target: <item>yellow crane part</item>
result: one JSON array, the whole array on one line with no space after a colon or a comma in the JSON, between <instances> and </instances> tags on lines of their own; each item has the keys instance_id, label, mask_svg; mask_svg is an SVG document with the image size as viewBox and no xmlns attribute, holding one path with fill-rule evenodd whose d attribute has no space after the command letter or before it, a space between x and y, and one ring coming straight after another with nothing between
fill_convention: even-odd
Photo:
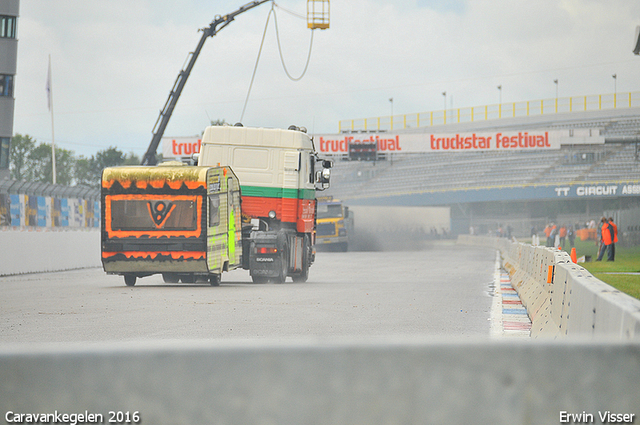
<instances>
[{"instance_id":1,"label":"yellow crane part","mask_svg":"<svg viewBox=\"0 0 640 425\"><path fill-rule=\"evenodd\" d=\"M329 18L330 4L329 0L307 0L307 25L309 29L329 29Z\"/></svg>"}]
</instances>

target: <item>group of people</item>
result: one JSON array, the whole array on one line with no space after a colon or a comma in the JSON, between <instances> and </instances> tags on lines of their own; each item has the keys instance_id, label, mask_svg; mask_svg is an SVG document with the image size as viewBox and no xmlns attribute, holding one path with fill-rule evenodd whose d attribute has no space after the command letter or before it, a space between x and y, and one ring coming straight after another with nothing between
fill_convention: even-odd
<instances>
[{"instance_id":1,"label":"group of people","mask_svg":"<svg viewBox=\"0 0 640 425\"><path fill-rule=\"evenodd\" d=\"M556 239L558 239L557 243L561 246L564 246L568 237L571 248L575 247L574 246L575 240L575 232L572 226L561 225L559 229L555 223L550 223L545 227L544 232L547 238L546 245L548 247L552 247L556 246ZM536 231L532 228L532 234Z\"/></svg>"},{"instance_id":2,"label":"group of people","mask_svg":"<svg viewBox=\"0 0 640 425\"><path fill-rule=\"evenodd\" d=\"M599 228L599 244L598 255L596 261L600 261L603 259L605 251L607 252L607 261L615 261L615 245L618 241L618 229L612 217L608 218L602 217L600 221L601 225Z\"/></svg>"}]
</instances>

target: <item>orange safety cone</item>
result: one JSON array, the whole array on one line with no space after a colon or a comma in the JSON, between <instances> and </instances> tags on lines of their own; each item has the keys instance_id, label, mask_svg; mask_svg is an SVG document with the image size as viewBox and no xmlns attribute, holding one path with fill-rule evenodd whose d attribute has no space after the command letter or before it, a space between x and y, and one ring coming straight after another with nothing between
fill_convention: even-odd
<instances>
[{"instance_id":1,"label":"orange safety cone","mask_svg":"<svg viewBox=\"0 0 640 425\"><path fill-rule=\"evenodd\" d=\"M573 263L577 263L577 255L575 247L571 249L571 254L570 252L571 259Z\"/></svg>"}]
</instances>

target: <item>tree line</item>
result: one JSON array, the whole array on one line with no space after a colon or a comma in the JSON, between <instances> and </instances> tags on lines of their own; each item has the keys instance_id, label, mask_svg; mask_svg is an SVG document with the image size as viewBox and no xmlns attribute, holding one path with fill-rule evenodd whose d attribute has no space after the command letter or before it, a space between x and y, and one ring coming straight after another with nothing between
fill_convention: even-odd
<instances>
[{"instance_id":1,"label":"tree line","mask_svg":"<svg viewBox=\"0 0 640 425\"><path fill-rule=\"evenodd\" d=\"M139 165L141 160L134 152L126 154L115 147L111 146L88 157L82 155L76 156L73 151L56 147L56 183L69 186L79 186L100 187L101 174L103 169L107 167L123 165ZM11 179L17 180L52 183L52 151L50 143L38 142L29 135L16 134L11 140L10 162L9 166Z\"/></svg>"}]
</instances>

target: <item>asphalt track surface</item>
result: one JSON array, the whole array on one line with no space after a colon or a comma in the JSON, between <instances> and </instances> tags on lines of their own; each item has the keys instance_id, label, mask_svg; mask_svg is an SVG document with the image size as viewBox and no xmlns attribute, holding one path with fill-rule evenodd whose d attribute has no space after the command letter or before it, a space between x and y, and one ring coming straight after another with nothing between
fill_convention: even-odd
<instances>
[{"instance_id":1,"label":"asphalt track surface","mask_svg":"<svg viewBox=\"0 0 640 425\"><path fill-rule=\"evenodd\" d=\"M212 287L207 284L165 284L159 275L139 279L135 287L126 287L122 277L107 275L99 268L53 273L0 277L0 343L136 341L214 339L255 339L284 340L304 337L356 339L439 336L467 338L490 337L491 286L493 282L496 254L492 249L442 244L419 251L319 253L307 283L253 284L246 270L238 270L223 274L221 287Z\"/></svg>"}]
</instances>

